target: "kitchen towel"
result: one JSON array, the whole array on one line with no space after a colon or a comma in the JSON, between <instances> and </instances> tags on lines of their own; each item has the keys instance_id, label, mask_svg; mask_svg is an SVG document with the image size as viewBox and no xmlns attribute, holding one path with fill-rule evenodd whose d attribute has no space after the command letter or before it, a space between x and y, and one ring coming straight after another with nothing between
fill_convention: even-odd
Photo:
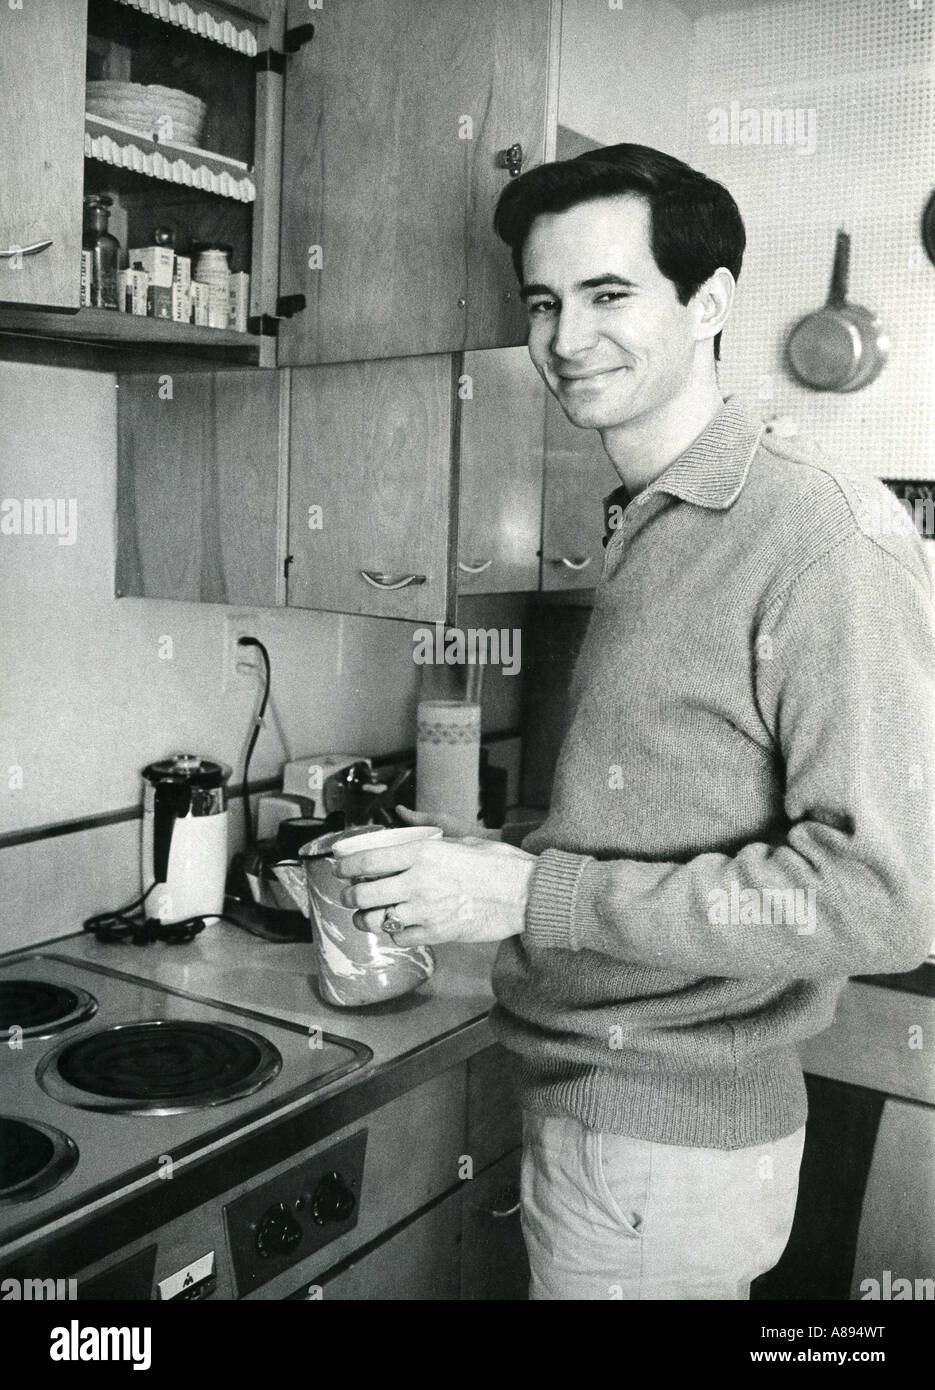
<instances>
[{"instance_id":1,"label":"kitchen towel","mask_svg":"<svg viewBox=\"0 0 935 1390\"><path fill-rule=\"evenodd\" d=\"M447 814L472 827L477 826L479 808L480 706L474 703L452 700L422 700L418 705L417 724L416 809L436 815Z\"/></svg>"}]
</instances>

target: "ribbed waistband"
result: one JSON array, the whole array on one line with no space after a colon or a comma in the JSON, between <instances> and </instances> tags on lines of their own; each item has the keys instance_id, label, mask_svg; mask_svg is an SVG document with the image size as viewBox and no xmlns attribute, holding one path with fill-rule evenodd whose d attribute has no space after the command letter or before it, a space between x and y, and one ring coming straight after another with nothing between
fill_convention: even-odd
<instances>
[{"instance_id":1,"label":"ribbed waistband","mask_svg":"<svg viewBox=\"0 0 935 1390\"><path fill-rule=\"evenodd\" d=\"M767 1056L741 1074L727 1077L616 1071L572 1065L565 1076L557 1075L555 1063L544 1065L516 1052L510 1055L518 1103L525 1109L540 1115L572 1115L591 1130L631 1136L665 1144L730 1150L778 1140L800 1129L807 1119L807 1098L799 1056L794 1048Z\"/></svg>"}]
</instances>

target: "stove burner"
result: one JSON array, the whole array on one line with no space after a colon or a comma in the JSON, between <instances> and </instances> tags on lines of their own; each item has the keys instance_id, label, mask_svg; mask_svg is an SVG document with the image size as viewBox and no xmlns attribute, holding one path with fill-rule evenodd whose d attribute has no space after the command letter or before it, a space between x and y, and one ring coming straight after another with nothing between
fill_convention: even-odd
<instances>
[{"instance_id":1,"label":"stove burner","mask_svg":"<svg viewBox=\"0 0 935 1390\"><path fill-rule=\"evenodd\" d=\"M125 1113L172 1114L222 1104L256 1092L281 1071L282 1059L277 1049L257 1033L229 1024L168 1020L151 1020L104 1029L59 1047L40 1066L36 1076L45 1091L56 1099L80 1108Z\"/></svg>"},{"instance_id":2,"label":"stove burner","mask_svg":"<svg viewBox=\"0 0 935 1390\"><path fill-rule=\"evenodd\" d=\"M37 1122L0 1115L0 1203L27 1201L48 1191L62 1181L74 1167L78 1158L78 1150L72 1139L61 1131Z\"/></svg>"},{"instance_id":3,"label":"stove burner","mask_svg":"<svg viewBox=\"0 0 935 1390\"><path fill-rule=\"evenodd\" d=\"M0 980L0 1039L10 1036L11 1029L16 1027L22 1030L20 1036L24 1038L48 1037L93 1016L98 1008L97 1001L85 991L75 987L67 987L32 979L15 978Z\"/></svg>"}]
</instances>

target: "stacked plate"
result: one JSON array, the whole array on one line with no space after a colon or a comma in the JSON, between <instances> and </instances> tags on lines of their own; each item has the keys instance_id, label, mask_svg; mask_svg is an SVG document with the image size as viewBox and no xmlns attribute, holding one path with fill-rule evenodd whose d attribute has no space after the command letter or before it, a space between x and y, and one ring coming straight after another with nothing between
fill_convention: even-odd
<instances>
[{"instance_id":1,"label":"stacked plate","mask_svg":"<svg viewBox=\"0 0 935 1390\"><path fill-rule=\"evenodd\" d=\"M163 141L198 146L205 121L206 105L202 100L180 90L161 86L115 81L89 81L86 90L86 109L89 113L131 128Z\"/></svg>"}]
</instances>

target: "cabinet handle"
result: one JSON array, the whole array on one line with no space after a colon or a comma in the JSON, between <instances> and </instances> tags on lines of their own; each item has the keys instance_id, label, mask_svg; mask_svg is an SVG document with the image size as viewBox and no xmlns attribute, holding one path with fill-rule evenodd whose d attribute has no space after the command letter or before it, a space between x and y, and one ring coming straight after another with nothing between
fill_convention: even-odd
<instances>
[{"instance_id":1,"label":"cabinet handle","mask_svg":"<svg viewBox=\"0 0 935 1390\"><path fill-rule=\"evenodd\" d=\"M385 573L362 571L359 571L364 580L373 587L385 590L398 590L416 584L422 584L426 582L426 575L410 574L395 580Z\"/></svg>"},{"instance_id":2,"label":"cabinet handle","mask_svg":"<svg viewBox=\"0 0 935 1390\"><path fill-rule=\"evenodd\" d=\"M26 247L12 247L7 250L0 250L0 259L12 259L19 256L30 256L39 254L53 245L52 239L38 241Z\"/></svg>"},{"instance_id":3,"label":"cabinet handle","mask_svg":"<svg viewBox=\"0 0 935 1390\"><path fill-rule=\"evenodd\" d=\"M591 563L592 557L588 556L577 560L572 560L565 556L560 556L549 561L554 564L560 564L573 571L580 571L588 567Z\"/></svg>"},{"instance_id":4,"label":"cabinet handle","mask_svg":"<svg viewBox=\"0 0 935 1390\"><path fill-rule=\"evenodd\" d=\"M496 167L507 168L511 178L519 175L522 171L523 155L523 150L520 142L515 142L510 146L497 152L496 159Z\"/></svg>"},{"instance_id":5,"label":"cabinet handle","mask_svg":"<svg viewBox=\"0 0 935 1390\"><path fill-rule=\"evenodd\" d=\"M458 566L461 571L468 574L479 574L489 569L493 562L491 558L484 561L474 561L472 564L458 560Z\"/></svg>"},{"instance_id":6,"label":"cabinet handle","mask_svg":"<svg viewBox=\"0 0 935 1390\"><path fill-rule=\"evenodd\" d=\"M510 1184L498 1192L494 1202L499 1203L488 1210L487 1214L498 1219L504 1219L513 1216L519 1212L521 1207L520 1194L516 1184Z\"/></svg>"}]
</instances>

